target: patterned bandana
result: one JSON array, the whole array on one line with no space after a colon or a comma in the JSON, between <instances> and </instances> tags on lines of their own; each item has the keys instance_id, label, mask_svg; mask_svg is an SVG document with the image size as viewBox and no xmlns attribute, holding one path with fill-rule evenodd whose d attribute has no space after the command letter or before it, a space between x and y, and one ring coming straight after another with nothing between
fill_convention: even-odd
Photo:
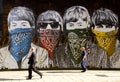
<instances>
[{"instance_id":1,"label":"patterned bandana","mask_svg":"<svg viewBox=\"0 0 120 82\"><path fill-rule=\"evenodd\" d=\"M33 35L33 29L31 28L23 28L25 29L21 28L17 28L17 29L10 31L9 40L10 38L10 43L9 50L12 55L15 59L17 61L19 61L28 53L31 46L31 43Z\"/></svg>"},{"instance_id":2,"label":"patterned bandana","mask_svg":"<svg viewBox=\"0 0 120 82\"><path fill-rule=\"evenodd\" d=\"M81 57L80 53L81 53L80 49L82 46L86 46L87 40L88 38L87 37L89 36L88 31L87 29L77 29L75 30L67 30L68 36L68 43L70 50L70 55L72 59L74 62L75 63L77 64L81 62Z\"/></svg>"},{"instance_id":3,"label":"patterned bandana","mask_svg":"<svg viewBox=\"0 0 120 82\"><path fill-rule=\"evenodd\" d=\"M106 51L108 56L110 56L114 53L116 41L116 37L115 36L117 33L117 31L105 32L101 32L94 30L91 31L96 35L95 37L97 41L97 44Z\"/></svg>"},{"instance_id":4,"label":"patterned bandana","mask_svg":"<svg viewBox=\"0 0 120 82\"><path fill-rule=\"evenodd\" d=\"M58 43L60 35L60 30L45 30L47 29L38 31L39 35L39 37L38 35L40 45L48 51L50 59L54 60L53 59L53 54L54 50L56 47Z\"/></svg>"}]
</instances>

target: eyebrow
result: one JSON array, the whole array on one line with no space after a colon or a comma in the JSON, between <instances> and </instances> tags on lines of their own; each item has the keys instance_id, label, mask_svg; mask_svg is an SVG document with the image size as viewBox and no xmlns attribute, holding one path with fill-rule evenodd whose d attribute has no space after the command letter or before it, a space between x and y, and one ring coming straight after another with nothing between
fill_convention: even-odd
<instances>
[{"instance_id":1,"label":"eyebrow","mask_svg":"<svg viewBox=\"0 0 120 82\"><path fill-rule=\"evenodd\" d=\"M20 24L26 24L28 22L23 22Z\"/></svg>"}]
</instances>

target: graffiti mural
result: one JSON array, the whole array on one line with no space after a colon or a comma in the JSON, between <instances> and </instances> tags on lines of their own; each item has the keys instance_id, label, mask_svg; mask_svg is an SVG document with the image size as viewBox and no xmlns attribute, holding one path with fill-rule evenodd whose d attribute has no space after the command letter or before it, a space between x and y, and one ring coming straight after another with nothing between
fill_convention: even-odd
<instances>
[{"instance_id":1,"label":"graffiti mural","mask_svg":"<svg viewBox=\"0 0 120 82\"><path fill-rule=\"evenodd\" d=\"M105 8L96 9L92 14L91 17L86 7L80 6L72 6L68 8L64 11L63 15L58 12L59 11L53 10L48 10L38 14L37 19L35 19L34 14L32 10L26 7L19 6L17 7L13 7L8 14L7 19L7 21L9 37L10 38L6 37L4 38L8 38L8 41L4 41L2 42L8 44L0 48L0 69L27 69L28 67L28 61L31 54L29 50L32 46L36 48L37 60L36 67L41 69L48 69L55 68L59 69L64 68L81 68L81 58L82 60L81 53L81 48L84 46L87 52L87 59L86 66L89 68L87 69L94 68L104 69L109 68L119 68L120 70L120 44L119 40L120 40L119 34L120 30L118 26L119 22L118 17L112 10ZM36 20L36 24L35 26L35 22Z\"/></svg>"}]
</instances>

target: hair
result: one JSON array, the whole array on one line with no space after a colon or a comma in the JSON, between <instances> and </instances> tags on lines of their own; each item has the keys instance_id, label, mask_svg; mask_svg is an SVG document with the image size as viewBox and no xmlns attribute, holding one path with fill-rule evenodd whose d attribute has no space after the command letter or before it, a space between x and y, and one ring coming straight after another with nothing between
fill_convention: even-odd
<instances>
[{"instance_id":1,"label":"hair","mask_svg":"<svg viewBox=\"0 0 120 82\"><path fill-rule=\"evenodd\" d=\"M81 47L82 50L85 50L85 47Z\"/></svg>"},{"instance_id":2,"label":"hair","mask_svg":"<svg viewBox=\"0 0 120 82\"><path fill-rule=\"evenodd\" d=\"M26 7L25 7L17 6L19 7L15 7L11 9L8 15L7 22L8 20L8 27L9 27L11 22L13 21L20 20L24 20L29 21L29 22L31 26L35 26L35 18L32 10Z\"/></svg>"},{"instance_id":3,"label":"hair","mask_svg":"<svg viewBox=\"0 0 120 82\"><path fill-rule=\"evenodd\" d=\"M111 10L105 8L101 8L95 11L94 12L92 16L92 22L94 26L97 25L103 24L107 24L113 26L117 26L118 24L118 16Z\"/></svg>"},{"instance_id":4,"label":"hair","mask_svg":"<svg viewBox=\"0 0 120 82\"><path fill-rule=\"evenodd\" d=\"M78 20L79 18L84 19L86 18L86 21L88 21L89 25L91 21L90 16L88 11L85 7L79 6L73 6L69 8L65 11L64 17L63 15L64 24L70 22L74 20Z\"/></svg>"},{"instance_id":5,"label":"hair","mask_svg":"<svg viewBox=\"0 0 120 82\"><path fill-rule=\"evenodd\" d=\"M61 16L57 11L53 10L48 10L44 12L39 15L37 19L37 27L39 23L45 21L54 21L59 22L60 26L61 24L61 29L63 29L63 20Z\"/></svg>"}]
</instances>

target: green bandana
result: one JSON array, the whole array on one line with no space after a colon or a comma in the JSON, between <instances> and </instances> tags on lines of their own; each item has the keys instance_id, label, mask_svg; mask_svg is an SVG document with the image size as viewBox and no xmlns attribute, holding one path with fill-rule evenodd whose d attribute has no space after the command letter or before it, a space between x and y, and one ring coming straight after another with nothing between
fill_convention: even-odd
<instances>
[{"instance_id":1,"label":"green bandana","mask_svg":"<svg viewBox=\"0 0 120 82\"><path fill-rule=\"evenodd\" d=\"M68 43L70 51L70 53L69 53L71 58L74 62L76 64L80 63L81 59L81 54L80 56L81 52L80 48L84 46L86 46L86 45L88 38L87 38L89 34L88 31L89 30L83 29L77 29L75 30L67 30L68 39Z\"/></svg>"}]
</instances>

